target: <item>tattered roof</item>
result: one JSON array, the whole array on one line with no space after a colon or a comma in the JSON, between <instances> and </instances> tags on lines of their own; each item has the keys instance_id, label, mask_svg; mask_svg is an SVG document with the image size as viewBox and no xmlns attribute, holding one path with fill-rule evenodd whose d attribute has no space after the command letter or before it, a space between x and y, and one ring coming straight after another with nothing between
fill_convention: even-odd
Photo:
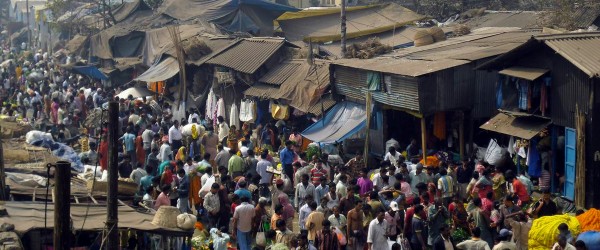
<instances>
[{"instance_id":1,"label":"tattered roof","mask_svg":"<svg viewBox=\"0 0 600 250\"><path fill-rule=\"evenodd\" d=\"M591 77L600 77L600 32L587 32L585 33L569 33L546 35L538 35L533 37L516 48L479 67L479 69L500 69L504 67L503 62L517 58L529 52L542 44L546 45L585 73Z\"/></svg>"},{"instance_id":2,"label":"tattered roof","mask_svg":"<svg viewBox=\"0 0 600 250\"><path fill-rule=\"evenodd\" d=\"M7 201L0 204L6 208L8 215L0 217L0 223L14 224L16 232L22 235L32 230L39 229L44 229L45 223L48 229L54 228L54 204L49 203L46 211L44 203L40 202L15 202ZM106 226L106 205L82 204L71 204L70 210L72 225L75 230L92 231L104 230ZM118 223L119 229L132 229L160 233L170 233L182 235L192 234L194 232L188 232L175 228L162 228L151 223L154 216L150 214L141 213L128 206L119 206L118 209L119 222Z\"/></svg>"},{"instance_id":3,"label":"tattered roof","mask_svg":"<svg viewBox=\"0 0 600 250\"><path fill-rule=\"evenodd\" d=\"M344 59L331 62L334 64L348 67L407 76L416 77L458 66L470 63L472 61L498 55L509 51L528 39L540 31L534 30L521 30L514 28L483 28L475 31L471 34L464 36L453 38L447 40L424 46L401 49L385 55L371 59Z\"/></svg>"},{"instance_id":4,"label":"tattered roof","mask_svg":"<svg viewBox=\"0 0 600 250\"><path fill-rule=\"evenodd\" d=\"M543 12L529 11L485 11L483 15L474 17L468 19L463 21L458 21L461 23L468 26L472 29L480 28L485 27L508 27L531 28L540 28L543 26L542 23L543 17L547 14Z\"/></svg>"},{"instance_id":5,"label":"tattered roof","mask_svg":"<svg viewBox=\"0 0 600 250\"><path fill-rule=\"evenodd\" d=\"M75 37L66 43L68 44L65 45L65 49L72 53L73 53L79 50L84 46L88 39L88 36L79 35L75 35Z\"/></svg>"},{"instance_id":6,"label":"tattered roof","mask_svg":"<svg viewBox=\"0 0 600 250\"><path fill-rule=\"evenodd\" d=\"M399 28L406 25L425 18L425 17L395 3L384 4L353 8L347 11L347 37L348 39L376 34ZM288 40L293 41L303 41L322 42L337 41L341 39L339 15L339 8L330 8L323 10L304 10L296 14L285 14L278 18L277 21ZM329 9L336 10L327 12Z\"/></svg>"},{"instance_id":7,"label":"tattered roof","mask_svg":"<svg viewBox=\"0 0 600 250\"><path fill-rule=\"evenodd\" d=\"M255 83L257 84L255 84L244 91L244 95L267 99L277 95L279 88L280 87L267 84Z\"/></svg>"},{"instance_id":8,"label":"tattered roof","mask_svg":"<svg viewBox=\"0 0 600 250\"><path fill-rule=\"evenodd\" d=\"M210 59L205 62L207 63L222 66L247 74L253 74L274 55L281 48L286 44L291 45L281 38L249 38L245 39L240 39L216 54Z\"/></svg>"},{"instance_id":9,"label":"tattered roof","mask_svg":"<svg viewBox=\"0 0 600 250\"><path fill-rule=\"evenodd\" d=\"M259 81L260 82L275 85L280 85L297 71L299 67L301 67L303 63L301 60L293 60L280 63L278 66L272 69L262 77Z\"/></svg>"}]
</instances>

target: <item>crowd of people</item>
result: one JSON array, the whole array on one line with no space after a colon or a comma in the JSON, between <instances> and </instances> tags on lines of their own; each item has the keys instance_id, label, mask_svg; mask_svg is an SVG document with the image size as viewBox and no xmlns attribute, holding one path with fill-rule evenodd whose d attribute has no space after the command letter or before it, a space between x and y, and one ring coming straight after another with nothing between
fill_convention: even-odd
<instances>
[{"instance_id":1,"label":"crowd of people","mask_svg":"<svg viewBox=\"0 0 600 250\"><path fill-rule=\"evenodd\" d=\"M0 97L3 102L2 115L19 117L33 125L35 129L50 132L56 141L70 145L81 144L80 160L87 165L97 165L104 170L108 165L108 145L105 126L87 126L83 123L90 113L111 101L119 102L119 175L140 185L137 199L140 205L156 211L163 206L175 206L182 212L197 214L197 218L210 232L215 250L226 249L228 240L241 249L315 249L324 250L347 249L422 249L511 250L528 248L528 234L533 219L558 214L559 210L550 196L548 178L530 180L524 172L517 173L482 162L467 160L462 162L444 161L434 166L420 161L416 141L411 142L406 149L390 147L383 160L374 166L368 166L360 153L345 162L340 155L314 154L309 158L301 145L302 137L295 128L287 129L271 122L260 127L246 122L239 128L229 126L223 117L210 121L195 107L190 108L185 119L175 120L170 106L161 98L116 98L119 88L105 88L102 83L57 67L58 62L42 51L25 58L11 53L2 57L12 60L2 67ZM562 224L557 242L553 249L587 249L581 241L574 241ZM536 189L544 193L541 200L533 203L531 196Z\"/></svg>"}]
</instances>

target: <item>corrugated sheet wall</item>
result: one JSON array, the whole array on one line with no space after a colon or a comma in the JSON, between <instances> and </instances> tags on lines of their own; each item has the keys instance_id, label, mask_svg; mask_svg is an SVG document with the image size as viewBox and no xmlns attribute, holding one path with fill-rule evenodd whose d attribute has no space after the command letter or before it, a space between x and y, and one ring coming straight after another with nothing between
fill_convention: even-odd
<instances>
[{"instance_id":1,"label":"corrugated sheet wall","mask_svg":"<svg viewBox=\"0 0 600 250\"><path fill-rule=\"evenodd\" d=\"M420 101L420 106L422 113L431 114L440 111L447 111L459 109L470 109L473 103L473 99L475 76L472 64L468 64L457 68L444 70L420 78L419 88L421 96Z\"/></svg>"},{"instance_id":2,"label":"corrugated sheet wall","mask_svg":"<svg viewBox=\"0 0 600 250\"><path fill-rule=\"evenodd\" d=\"M335 77L335 87L338 94L342 95L359 100L365 100L365 94L364 90L366 86L367 76L366 71L359 70L351 68L340 66L333 66Z\"/></svg>"},{"instance_id":3,"label":"corrugated sheet wall","mask_svg":"<svg viewBox=\"0 0 600 250\"><path fill-rule=\"evenodd\" d=\"M471 114L475 119L482 118L487 118L493 116L496 112L497 109L496 104L496 90L498 82L498 73L495 71L475 70L475 81L473 99L473 109ZM489 60L479 60L476 64L477 67Z\"/></svg>"},{"instance_id":4,"label":"corrugated sheet wall","mask_svg":"<svg viewBox=\"0 0 600 250\"><path fill-rule=\"evenodd\" d=\"M415 111L419 111L419 103L418 86L418 82L416 78L408 77L404 77L396 75L392 75L390 84L384 84L387 91L377 92L373 92L373 99L378 102L388 105L392 106L411 110Z\"/></svg>"},{"instance_id":5,"label":"corrugated sheet wall","mask_svg":"<svg viewBox=\"0 0 600 250\"><path fill-rule=\"evenodd\" d=\"M552 84L550 96L550 112L553 123L562 126L573 128L575 124L574 117L576 103L584 112L588 111L590 96L592 92L590 88L590 78L583 72L560 56L555 55L553 59L553 66L550 73L552 78Z\"/></svg>"}]
</instances>

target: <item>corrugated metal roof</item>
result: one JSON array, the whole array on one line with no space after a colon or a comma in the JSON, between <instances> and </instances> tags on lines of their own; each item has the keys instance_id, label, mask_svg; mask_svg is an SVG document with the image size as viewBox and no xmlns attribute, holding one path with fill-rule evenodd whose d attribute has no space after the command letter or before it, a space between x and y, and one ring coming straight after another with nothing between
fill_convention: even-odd
<instances>
[{"instance_id":1,"label":"corrugated metal roof","mask_svg":"<svg viewBox=\"0 0 600 250\"><path fill-rule=\"evenodd\" d=\"M577 9L575 13L573 18L575 26L579 28L587 28L593 24L600 16L600 5L596 5L596 6L585 7L581 7Z\"/></svg>"},{"instance_id":2,"label":"corrugated metal roof","mask_svg":"<svg viewBox=\"0 0 600 250\"><path fill-rule=\"evenodd\" d=\"M276 38L251 38L247 39L242 39L221 51L210 59L205 62L208 63L230 68L243 73L252 74L254 73L272 56L286 43L284 39Z\"/></svg>"},{"instance_id":3,"label":"corrugated metal roof","mask_svg":"<svg viewBox=\"0 0 600 250\"><path fill-rule=\"evenodd\" d=\"M323 112L328 110L336 104L336 101L331 98L331 96L322 99L318 102L310 107L307 112L308 113L313 114L317 116L320 116Z\"/></svg>"},{"instance_id":4,"label":"corrugated metal roof","mask_svg":"<svg viewBox=\"0 0 600 250\"><path fill-rule=\"evenodd\" d=\"M600 76L600 32L595 32L592 37L588 35L578 36L567 36L563 37L555 35L556 39L544 39L545 43L559 54L591 77L595 77Z\"/></svg>"},{"instance_id":5,"label":"corrugated metal roof","mask_svg":"<svg viewBox=\"0 0 600 250\"><path fill-rule=\"evenodd\" d=\"M533 35L539 33L539 30L520 30L516 28L486 28L475 31L469 35L453 38L440 42L429 45L417 47L413 47L397 50L392 53L381 56L376 58L364 60L356 59L346 59L334 61L333 64L387 73L416 77L466 64L472 61L498 55L511 50L528 39Z\"/></svg>"},{"instance_id":6,"label":"corrugated metal roof","mask_svg":"<svg viewBox=\"0 0 600 250\"><path fill-rule=\"evenodd\" d=\"M280 85L284 82L291 76L295 73L305 60L294 60L290 61L282 62L274 68L269 70L270 71L260 79L259 82L264 83L276 85Z\"/></svg>"},{"instance_id":7,"label":"corrugated metal roof","mask_svg":"<svg viewBox=\"0 0 600 250\"><path fill-rule=\"evenodd\" d=\"M549 125L552 124L550 120L531 116L527 117L519 117L503 113L500 113L479 127L483 129L517 137L525 139L531 139Z\"/></svg>"},{"instance_id":8,"label":"corrugated metal roof","mask_svg":"<svg viewBox=\"0 0 600 250\"><path fill-rule=\"evenodd\" d=\"M468 26L472 28L489 27L508 27L531 28L539 28L542 26L540 22L545 13L544 12L526 11L486 11L484 15L476 17L474 17L462 22L463 24Z\"/></svg>"},{"instance_id":9,"label":"corrugated metal roof","mask_svg":"<svg viewBox=\"0 0 600 250\"><path fill-rule=\"evenodd\" d=\"M244 95L257 97L260 98L264 98L268 99L270 98L279 91L279 88L277 87L259 83L252 86L246 90L244 91Z\"/></svg>"}]
</instances>

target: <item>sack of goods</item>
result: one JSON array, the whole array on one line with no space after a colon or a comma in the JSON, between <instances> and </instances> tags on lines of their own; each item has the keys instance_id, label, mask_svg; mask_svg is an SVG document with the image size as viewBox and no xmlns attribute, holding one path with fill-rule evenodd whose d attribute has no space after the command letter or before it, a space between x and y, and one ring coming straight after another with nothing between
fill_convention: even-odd
<instances>
[{"instance_id":1,"label":"sack of goods","mask_svg":"<svg viewBox=\"0 0 600 250\"><path fill-rule=\"evenodd\" d=\"M184 213L177 216L177 227L184 230L191 230L195 228L196 216L195 216L192 214Z\"/></svg>"}]
</instances>

